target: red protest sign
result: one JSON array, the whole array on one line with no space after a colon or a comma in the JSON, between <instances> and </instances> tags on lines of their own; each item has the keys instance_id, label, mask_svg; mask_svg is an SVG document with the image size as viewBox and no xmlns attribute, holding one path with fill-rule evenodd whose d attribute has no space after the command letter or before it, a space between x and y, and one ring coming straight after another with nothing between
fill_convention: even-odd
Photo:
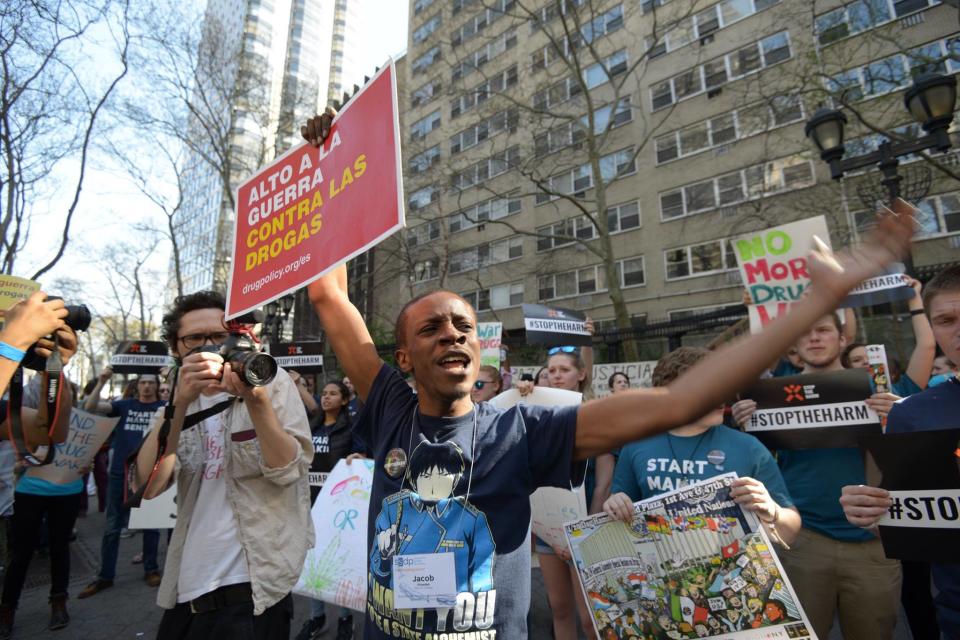
<instances>
[{"instance_id":1,"label":"red protest sign","mask_svg":"<svg viewBox=\"0 0 960 640\"><path fill-rule=\"evenodd\" d=\"M231 274L228 282L226 318L233 318L302 287L339 264L370 248L403 226L404 215L402 193L399 124L394 63L390 62L340 111L323 146L318 149L306 144L294 149L261 170L238 188Z\"/></svg>"}]
</instances>

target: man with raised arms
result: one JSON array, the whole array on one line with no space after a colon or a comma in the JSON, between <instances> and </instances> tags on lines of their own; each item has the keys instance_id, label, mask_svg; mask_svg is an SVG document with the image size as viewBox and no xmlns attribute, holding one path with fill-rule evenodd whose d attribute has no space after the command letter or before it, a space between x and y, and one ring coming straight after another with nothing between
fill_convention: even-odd
<instances>
[{"instance_id":1,"label":"man with raised arms","mask_svg":"<svg viewBox=\"0 0 960 640\"><path fill-rule=\"evenodd\" d=\"M913 230L913 207L898 200L895 213L882 218L867 244L833 257L821 242L810 259L812 294L764 331L712 354L665 388L628 391L575 407L553 408L519 405L505 411L472 401L470 394L481 363L475 311L459 294L437 290L412 299L399 314L395 328L396 362L401 372L413 375L418 391L415 395L398 371L381 361L364 321L347 296L346 267L340 266L309 286L310 298L338 358L365 406L356 429L374 454L375 470L368 524L368 548L377 568L368 578L366 639L413 638L439 640L469 636L485 640L527 638L526 619L530 598L529 495L540 486L568 487L582 475L582 461L627 443L694 421L756 379L768 363L770 353L783 353L818 318L835 308L851 288L906 253ZM428 442L447 446L458 464L419 464L415 478L411 468ZM301 134L316 146L328 135L333 112L310 119ZM463 513L463 521L449 522L451 513ZM415 537L415 554L407 553Z\"/></svg>"}]
</instances>

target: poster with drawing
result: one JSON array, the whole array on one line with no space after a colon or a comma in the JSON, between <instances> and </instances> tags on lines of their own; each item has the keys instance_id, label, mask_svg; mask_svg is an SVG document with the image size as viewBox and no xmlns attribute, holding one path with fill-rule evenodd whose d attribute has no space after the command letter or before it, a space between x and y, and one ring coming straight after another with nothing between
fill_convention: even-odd
<instances>
[{"instance_id":1,"label":"poster with drawing","mask_svg":"<svg viewBox=\"0 0 960 640\"><path fill-rule=\"evenodd\" d=\"M302 573L293 591L298 594L322 600L362 612L366 610L368 552L366 541L369 503L373 474L373 460L355 460L349 465L342 459L328 475L311 511L316 536L314 547L308 551Z\"/></svg>"},{"instance_id":2,"label":"poster with drawing","mask_svg":"<svg viewBox=\"0 0 960 640\"><path fill-rule=\"evenodd\" d=\"M600 514L565 525L565 532L587 603L593 617L598 640L642 637L655 639L708 638L759 640L816 639L810 625L757 516L740 508L729 496L729 488L737 475L729 473L636 503L631 524Z\"/></svg>"},{"instance_id":3,"label":"poster with drawing","mask_svg":"<svg viewBox=\"0 0 960 640\"><path fill-rule=\"evenodd\" d=\"M534 492L531 496L531 526L533 533L553 548L566 548L566 542L563 526L568 522L584 518L588 514L585 496L584 486L582 485L571 490L552 487L543 487Z\"/></svg>"}]
</instances>

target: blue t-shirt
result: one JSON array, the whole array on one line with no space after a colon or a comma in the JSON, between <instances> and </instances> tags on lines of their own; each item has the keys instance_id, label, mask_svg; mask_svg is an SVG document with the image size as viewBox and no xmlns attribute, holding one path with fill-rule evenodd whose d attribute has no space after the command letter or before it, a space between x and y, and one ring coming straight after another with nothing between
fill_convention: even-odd
<instances>
[{"instance_id":1,"label":"blue t-shirt","mask_svg":"<svg viewBox=\"0 0 960 640\"><path fill-rule=\"evenodd\" d=\"M892 393L903 398L905 398L917 393L921 393L922 389L906 374L902 374L899 379L891 384L891 389Z\"/></svg>"},{"instance_id":2,"label":"blue t-shirt","mask_svg":"<svg viewBox=\"0 0 960 640\"><path fill-rule=\"evenodd\" d=\"M771 377L783 377L797 375L802 373L802 368L794 366L790 360L786 358L781 358L776 365L771 371Z\"/></svg>"},{"instance_id":3,"label":"blue t-shirt","mask_svg":"<svg viewBox=\"0 0 960 640\"><path fill-rule=\"evenodd\" d=\"M111 447L112 454L110 473L122 475L125 460L139 445L150 429L152 422L157 410L165 405L165 401L159 400L149 403L143 403L135 398L111 401L111 409L107 416L112 417L120 416L120 420L114 430Z\"/></svg>"},{"instance_id":4,"label":"blue t-shirt","mask_svg":"<svg viewBox=\"0 0 960 640\"><path fill-rule=\"evenodd\" d=\"M582 474L583 464L572 464L578 407L551 408L522 405L503 411L481 402L470 414L456 418L439 418L419 415L417 397L397 371L384 364L372 386L356 427L364 441L371 444L375 462L368 526L369 565L367 621L363 632L366 639L445 637L479 637L516 638L527 638L526 621L530 598L529 495L540 486L568 487ZM449 610L393 610L392 567L394 556L423 553L453 553L458 594L455 606ZM387 473L388 453L391 460L406 459L405 471L396 478Z\"/></svg>"},{"instance_id":5,"label":"blue t-shirt","mask_svg":"<svg viewBox=\"0 0 960 640\"><path fill-rule=\"evenodd\" d=\"M941 384L911 396L897 403L888 415L887 433L901 433L960 428L960 381L954 379L947 383ZM945 638L960 638L960 564L938 564L931 564L933 581L939 592L935 599L939 623Z\"/></svg>"},{"instance_id":6,"label":"blue t-shirt","mask_svg":"<svg viewBox=\"0 0 960 640\"><path fill-rule=\"evenodd\" d=\"M701 481L724 473L735 472L742 477L750 476L763 483L774 500L783 507L793 507L793 502L778 468L771 454L754 436L720 425L713 427L699 435L681 436L665 433L626 445L622 450L615 468L612 492L625 492L634 501L649 498L695 482Z\"/></svg>"}]
</instances>

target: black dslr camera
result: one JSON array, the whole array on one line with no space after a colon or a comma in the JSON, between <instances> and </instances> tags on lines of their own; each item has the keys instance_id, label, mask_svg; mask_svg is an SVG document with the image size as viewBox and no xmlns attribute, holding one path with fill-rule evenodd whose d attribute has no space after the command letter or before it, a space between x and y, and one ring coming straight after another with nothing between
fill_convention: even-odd
<instances>
[{"instance_id":1,"label":"black dslr camera","mask_svg":"<svg viewBox=\"0 0 960 640\"><path fill-rule=\"evenodd\" d=\"M256 387L268 385L275 377L278 370L277 362L271 355L261 352L253 339L248 334L231 331L226 341L220 345L203 345L195 350L199 352L217 353L230 365L232 370L237 373L245 384Z\"/></svg>"},{"instance_id":2,"label":"black dslr camera","mask_svg":"<svg viewBox=\"0 0 960 640\"><path fill-rule=\"evenodd\" d=\"M89 309L83 304L77 305L65 305L68 314L64 319L64 323L76 332L88 330L92 319ZM39 371L45 368L46 359L36 353L37 344L35 342L27 351L22 363L23 367L35 371ZM46 300L51 300L62 299L56 296L49 296Z\"/></svg>"}]
</instances>

